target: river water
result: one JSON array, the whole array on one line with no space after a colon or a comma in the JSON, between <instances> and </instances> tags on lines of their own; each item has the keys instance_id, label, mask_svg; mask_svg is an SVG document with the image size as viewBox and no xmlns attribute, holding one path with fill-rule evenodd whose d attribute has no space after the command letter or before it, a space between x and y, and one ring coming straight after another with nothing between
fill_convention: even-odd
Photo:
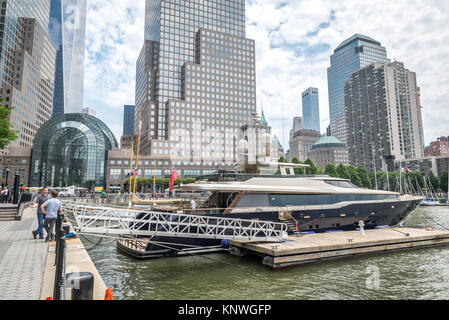
<instances>
[{"instance_id":1,"label":"river water","mask_svg":"<svg viewBox=\"0 0 449 320\"><path fill-rule=\"evenodd\" d=\"M88 252L107 286L113 290L114 298L121 300L186 299L201 300L216 299L220 300L239 299L247 300L252 299L339 299L449 299L449 246L414 250L338 260L274 271L262 265L260 257L236 258L227 253L148 260L138 260L122 253L112 244L95 247ZM422 207L411 214L405 226L421 228L431 227L441 231L444 227L449 228L449 207ZM86 248L92 247L91 243L84 241Z\"/></svg>"}]
</instances>

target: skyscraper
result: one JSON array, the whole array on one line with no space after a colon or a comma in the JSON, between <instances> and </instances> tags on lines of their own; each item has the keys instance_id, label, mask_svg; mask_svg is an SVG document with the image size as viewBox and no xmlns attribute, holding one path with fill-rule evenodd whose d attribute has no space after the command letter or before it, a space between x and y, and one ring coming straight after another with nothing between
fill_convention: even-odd
<instances>
[{"instance_id":1,"label":"skyscraper","mask_svg":"<svg viewBox=\"0 0 449 320\"><path fill-rule=\"evenodd\" d=\"M175 154L181 155L186 166L202 166L233 165L236 161L235 141L225 141L226 131L233 130L237 132L241 125L250 121L256 110L255 48L254 41L245 38L245 0L176 1L164 0L146 0L145 41L136 66L136 89L135 134L140 121L142 121L142 152L168 159Z\"/></svg>"},{"instance_id":2,"label":"skyscraper","mask_svg":"<svg viewBox=\"0 0 449 320\"><path fill-rule=\"evenodd\" d=\"M420 120L420 108L418 100L418 87L415 73L407 70L401 62L375 63L354 72L351 77L350 81L345 84L345 98L347 122L348 149L350 163L355 166L361 165L374 172L374 166L379 170L394 169L394 161L409 159L422 158L424 149L423 130Z\"/></svg>"},{"instance_id":3,"label":"skyscraper","mask_svg":"<svg viewBox=\"0 0 449 320\"><path fill-rule=\"evenodd\" d=\"M12 128L18 131L18 139L12 142L11 146L30 148L36 133L40 126L50 118L51 114L54 74L54 68L55 50L48 36L47 30L50 4L50 0L41 0L37 1L2 1L2 8L0 24L0 69L0 96L4 98L3 105L13 108L8 120L12 124Z\"/></svg>"},{"instance_id":4,"label":"skyscraper","mask_svg":"<svg viewBox=\"0 0 449 320\"><path fill-rule=\"evenodd\" d=\"M135 106L133 105L125 105L124 108L123 131L123 135L133 135L134 133L134 116Z\"/></svg>"},{"instance_id":5,"label":"skyscraper","mask_svg":"<svg viewBox=\"0 0 449 320\"><path fill-rule=\"evenodd\" d=\"M304 129L320 131L320 122L319 107L319 103L318 88L309 88L302 93L302 108L304 123Z\"/></svg>"},{"instance_id":6,"label":"skyscraper","mask_svg":"<svg viewBox=\"0 0 449 320\"><path fill-rule=\"evenodd\" d=\"M331 65L328 69L328 79L329 101L330 121L331 131L332 135L336 137L344 143L347 143L346 130L346 118L344 112L345 108L344 85L350 78L353 71L366 66L374 62L380 62L389 63L390 61L387 57L387 53L385 48L381 46L381 43L372 38L360 34L356 34L344 41L335 49L334 54L330 56Z\"/></svg>"},{"instance_id":7,"label":"skyscraper","mask_svg":"<svg viewBox=\"0 0 449 320\"><path fill-rule=\"evenodd\" d=\"M49 35L57 51L55 66L55 80L53 106L53 115L69 112L74 113L81 112L83 104L84 76L84 59L85 43L86 21L86 0L51 0L50 15L50 20L48 25Z\"/></svg>"}]
</instances>

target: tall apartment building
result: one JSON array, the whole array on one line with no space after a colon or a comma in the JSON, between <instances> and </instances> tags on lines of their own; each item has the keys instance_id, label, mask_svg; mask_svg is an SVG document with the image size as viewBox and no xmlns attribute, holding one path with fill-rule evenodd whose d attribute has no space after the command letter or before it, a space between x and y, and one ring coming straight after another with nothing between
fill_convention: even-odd
<instances>
[{"instance_id":1,"label":"tall apartment building","mask_svg":"<svg viewBox=\"0 0 449 320\"><path fill-rule=\"evenodd\" d=\"M86 16L87 0L51 0L50 15L48 26L49 35L57 52L55 63L55 79L53 109L53 115L63 114L67 112L74 113L78 113L82 112L84 94L84 72L85 50Z\"/></svg>"},{"instance_id":2,"label":"tall apartment building","mask_svg":"<svg viewBox=\"0 0 449 320\"><path fill-rule=\"evenodd\" d=\"M328 80L329 102L330 120L331 134L344 143L347 143L346 130L345 97L344 86L346 82L350 80L351 74L354 71L364 67L374 62L380 62L389 63L390 61L387 57L387 53L385 48L381 46L381 43L372 38L360 34L356 34L341 43L334 51L330 58L331 65L328 69Z\"/></svg>"},{"instance_id":3,"label":"tall apartment building","mask_svg":"<svg viewBox=\"0 0 449 320\"><path fill-rule=\"evenodd\" d=\"M309 88L302 93L302 108L304 123L304 129L320 131L320 120L319 107L319 103L318 88Z\"/></svg>"},{"instance_id":4,"label":"tall apartment building","mask_svg":"<svg viewBox=\"0 0 449 320\"><path fill-rule=\"evenodd\" d=\"M123 128L123 135L133 135L134 133L134 118L135 106L133 105L125 105L124 108Z\"/></svg>"},{"instance_id":5,"label":"tall apartment building","mask_svg":"<svg viewBox=\"0 0 449 320\"><path fill-rule=\"evenodd\" d=\"M50 0L42 0L31 2L3 0L1 2L0 31L0 96L4 99L3 104L8 107L13 107L8 120L12 124L12 128L18 131L18 139L12 142L11 146L23 147L28 148L32 146L33 140L37 130L51 117L53 92L54 72L55 50L48 36L47 28L49 19Z\"/></svg>"},{"instance_id":6,"label":"tall apartment building","mask_svg":"<svg viewBox=\"0 0 449 320\"><path fill-rule=\"evenodd\" d=\"M426 157L445 156L449 156L449 135L448 137L442 136L444 137L438 137L436 141L432 141L429 146L425 147L424 152L424 156Z\"/></svg>"},{"instance_id":7,"label":"tall apartment building","mask_svg":"<svg viewBox=\"0 0 449 320\"><path fill-rule=\"evenodd\" d=\"M394 161L399 161L407 159L422 158L424 149L423 130L420 120L420 108L418 100L418 91L416 74L406 69L401 62L388 63L374 63L352 73L350 81L345 84L345 98L347 121L348 148L350 163L355 166L361 165L373 172L375 163L377 170L386 170L388 164L389 171L394 169Z\"/></svg>"},{"instance_id":8,"label":"tall apartment building","mask_svg":"<svg viewBox=\"0 0 449 320\"><path fill-rule=\"evenodd\" d=\"M179 166L190 167L204 167L231 166L237 162L235 135L243 124L250 122L256 109L255 41L245 38L245 0L178 1L168 0L146 0L145 41L136 65L136 92L134 133L137 134L139 123L142 122L141 152L162 159L169 159Z\"/></svg>"}]
</instances>

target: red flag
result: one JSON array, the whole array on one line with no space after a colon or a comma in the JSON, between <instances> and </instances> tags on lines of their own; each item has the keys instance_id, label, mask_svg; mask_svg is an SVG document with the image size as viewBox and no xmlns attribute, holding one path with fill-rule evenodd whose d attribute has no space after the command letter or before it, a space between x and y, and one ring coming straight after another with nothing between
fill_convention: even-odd
<instances>
[{"instance_id":1,"label":"red flag","mask_svg":"<svg viewBox=\"0 0 449 320\"><path fill-rule=\"evenodd\" d=\"M171 172L170 184L169 187L169 192L171 192L173 188L174 184L174 182L178 179L178 175L173 165L172 166L170 170Z\"/></svg>"}]
</instances>

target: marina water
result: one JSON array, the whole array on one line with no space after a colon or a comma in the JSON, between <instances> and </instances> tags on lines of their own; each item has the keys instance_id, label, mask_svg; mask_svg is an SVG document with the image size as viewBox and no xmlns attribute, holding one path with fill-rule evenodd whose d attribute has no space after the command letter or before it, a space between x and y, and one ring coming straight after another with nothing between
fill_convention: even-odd
<instances>
[{"instance_id":1,"label":"marina water","mask_svg":"<svg viewBox=\"0 0 449 320\"><path fill-rule=\"evenodd\" d=\"M144 260L139 260L126 255L118 250L114 242L107 245L100 245L88 252L107 286L113 289L114 298L138 300L175 299L241 299L245 300L256 299L338 299L449 299L449 246L405 251L339 260L274 271L262 265L262 257L236 258L227 253ZM420 228L449 229L449 207L419 207L409 218L404 226ZM83 240L87 249L93 246L90 242ZM96 238L88 238L96 242ZM103 243L111 242L105 239Z\"/></svg>"}]
</instances>

